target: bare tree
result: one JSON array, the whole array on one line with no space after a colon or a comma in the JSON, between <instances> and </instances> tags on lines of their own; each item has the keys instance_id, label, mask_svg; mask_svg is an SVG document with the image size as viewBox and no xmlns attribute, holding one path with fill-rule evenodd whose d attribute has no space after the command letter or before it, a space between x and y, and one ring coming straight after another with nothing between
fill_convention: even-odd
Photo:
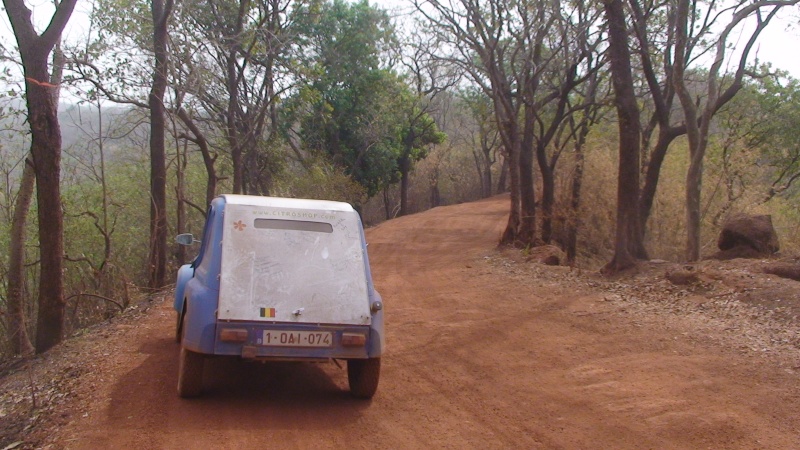
<instances>
[{"instance_id":1,"label":"bare tree","mask_svg":"<svg viewBox=\"0 0 800 450\"><path fill-rule=\"evenodd\" d=\"M238 1L234 4L215 0L183 4L182 15L186 46L193 49L190 58L176 62L176 69L183 80L191 83L179 87L201 105L198 109L221 130L231 158L233 173L233 193L269 194L276 163L267 150L278 137L277 121L278 117L277 98L293 84L285 78L288 55L294 44L292 10L301 8L301 4L283 0ZM203 154L207 169L211 158Z\"/></svg>"},{"instance_id":2,"label":"bare tree","mask_svg":"<svg viewBox=\"0 0 800 450\"><path fill-rule=\"evenodd\" d=\"M547 151L561 123L570 112L567 108L570 93L598 67L589 68L585 64L586 58L597 48L599 34L589 37L596 26L596 11L582 3L575 5L530 0L517 2L494 0L483 2L464 0L455 2L415 1L416 9L432 23L432 33L447 44L442 47L454 53L440 56L461 66L466 74L492 99L500 137L508 161L511 190L511 209L508 223L501 239L501 244L533 245L539 240L536 231L536 196L534 188L534 157L538 163L543 183L543 227L542 240L550 240L554 185L554 166L558 159L557 155L548 155Z\"/></svg>"}]
</instances>

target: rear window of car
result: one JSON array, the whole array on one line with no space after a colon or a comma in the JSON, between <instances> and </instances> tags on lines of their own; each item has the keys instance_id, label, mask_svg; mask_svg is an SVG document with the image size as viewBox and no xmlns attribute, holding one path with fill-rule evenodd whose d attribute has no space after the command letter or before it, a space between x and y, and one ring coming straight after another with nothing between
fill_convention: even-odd
<instances>
[{"instance_id":1,"label":"rear window of car","mask_svg":"<svg viewBox=\"0 0 800 450\"><path fill-rule=\"evenodd\" d=\"M260 218L254 220L254 227L258 229L283 230L288 230L308 232L333 233L333 227L330 223L322 222L305 221L274 219L266 219Z\"/></svg>"}]
</instances>

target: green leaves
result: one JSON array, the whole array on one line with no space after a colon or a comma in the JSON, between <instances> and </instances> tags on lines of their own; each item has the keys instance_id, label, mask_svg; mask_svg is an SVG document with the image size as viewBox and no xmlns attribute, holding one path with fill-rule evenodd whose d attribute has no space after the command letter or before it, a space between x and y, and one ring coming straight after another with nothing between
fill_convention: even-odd
<instances>
[{"instance_id":1,"label":"green leaves","mask_svg":"<svg viewBox=\"0 0 800 450\"><path fill-rule=\"evenodd\" d=\"M299 132L304 148L316 154L326 155L355 181L365 188L369 197L397 179L397 160L403 152L402 134L409 89L394 73L383 66L384 50L394 42L394 31L385 12L371 6L365 1L353 4L337 0L332 3L322 4L318 15L306 24L309 47L305 53L307 66L315 68L306 72L307 81L290 102L291 106L286 112L292 114L300 124Z\"/></svg>"},{"instance_id":2,"label":"green leaves","mask_svg":"<svg viewBox=\"0 0 800 450\"><path fill-rule=\"evenodd\" d=\"M746 83L746 85L720 114L721 123L726 131L728 153L734 150L744 154L746 159L763 168L769 179L765 180L771 185L767 198L786 192L791 195L793 182L800 176L800 134L796 133L800 125L800 81L791 77L784 73L779 73L772 76L762 77Z\"/></svg>"}]
</instances>

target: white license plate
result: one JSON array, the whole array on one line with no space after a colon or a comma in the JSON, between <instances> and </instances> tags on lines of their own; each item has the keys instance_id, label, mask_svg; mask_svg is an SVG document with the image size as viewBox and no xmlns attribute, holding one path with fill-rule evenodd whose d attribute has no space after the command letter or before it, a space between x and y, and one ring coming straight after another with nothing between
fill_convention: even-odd
<instances>
[{"instance_id":1,"label":"white license plate","mask_svg":"<svg viewBox=\"0 0 800 450\"><path fill-rule=\"evenodd\" d=\"M288 331L264 330L262 336L262 345L269 346L292 347L331 347L333 344L333 332L303 331Z\"/></svg>"}]
</instances>

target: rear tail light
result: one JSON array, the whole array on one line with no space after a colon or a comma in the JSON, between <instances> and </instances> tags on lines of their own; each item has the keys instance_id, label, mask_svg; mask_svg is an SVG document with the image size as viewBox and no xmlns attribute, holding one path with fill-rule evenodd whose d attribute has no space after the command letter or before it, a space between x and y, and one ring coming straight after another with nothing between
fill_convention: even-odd
<instances>
[{"instance_id":1,"label":"rear tail light","mask_svg":"<svg viewBox=\"0 0 800 450\"><path fill-rule=\"evenodd\" d=\"M239 328L223 328L220 332L220 340L224 342L235 343L242 343L247 341L248 335L248 330Z\"/></svg>"},{"instance_id":2,"label":"rear tail light","mask_svg":"<svg viewBox=\"0 0 800 450\"><path fill-rule=\"evenodd\" d=\"M366 337L364 334L356 333L342 333L341 343L343 347L360 347L366 345Z\"/></svg>"}]
</instances>

